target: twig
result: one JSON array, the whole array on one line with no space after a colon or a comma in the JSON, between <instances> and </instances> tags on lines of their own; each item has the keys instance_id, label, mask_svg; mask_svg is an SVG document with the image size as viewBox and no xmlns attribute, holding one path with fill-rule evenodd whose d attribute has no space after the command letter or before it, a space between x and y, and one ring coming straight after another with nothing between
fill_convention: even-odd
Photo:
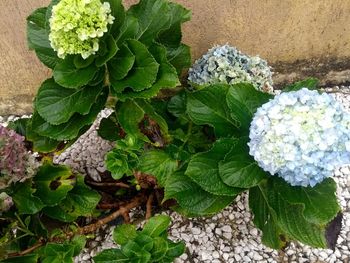
<instances>
[{"instance_id":1,"label":"twig","mask_svg":"<svg viewBox=\"0 0 350 263\"><path fill-rule=\"evenodd\" d=\"M149 219L152 215L152 205L154 197L154 195L155 194L151 193L147 201L146 208L146 219Z\"/></svg>"},{"instance_id":2,"label":"twig","mask_svg":"<svg viewBox=\"0 0 350 263\"><path fill-rule=\"evenodd\" d=\"M49 242L62 242L72 238L75 234L85 235L94 232L100 228L104 225L112 221L118 217L128 214L131 209L140 206L144 202L145 196L144 194L140 194L133 199L129 203L124 206L120 207L117 211L103 218L92 224L87 225L83 227L78 228L77 230L66 233L63 238L62 236L54 237L45 241L44 240L40 240L35 244L27 249L20 252L10 254L9 257L22 256L30 253Z\"/></svg>"},{"instance_id":3,"label":"twig","mask_svg":"<svg viewBox=\"0 0 350 263\"><path fill-rule=\"evenodd\" d=\"M115 186L125 188L130 188L130 186L124 183L120 182L98 182L90 181L86 181L86 183L91 185L98 186Z\"/></svg>"}]
</instances>

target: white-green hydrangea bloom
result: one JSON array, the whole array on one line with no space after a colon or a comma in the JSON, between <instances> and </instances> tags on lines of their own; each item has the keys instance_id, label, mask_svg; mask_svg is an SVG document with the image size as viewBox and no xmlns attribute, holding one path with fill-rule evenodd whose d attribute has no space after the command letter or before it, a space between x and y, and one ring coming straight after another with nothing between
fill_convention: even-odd
<instances>
[{"instance_id":1,"label":"white-green hydrangea bloom","mask_svg":"<svg viewBox=\"0 0 350 263\"><path fill-rule=\"evenodd\" d=\"M49 21L50 23L50 30L49 39L52 47L57 53L58 57L63 58L67 55L80 54L85 59L91 55L95 54L99 49L99 38L101 38L107 30L108 24L112 24L115 18L110 14L111 12L110 4L107 2L101 3L101 0L62 0L56 5L52 7L52 15Z\"/></svg>"},{"instance_id":2,"label":"white-green hydrangea bloom","mask_svg":"<svg viewBox=\"0 0 350 263\"><path fill-rule=\"evenodd\" d=\"M197 60L189 71L189 76L188 78L190 82L197 85L219 84L233 84L243 82L251 83L258 90L259 90L271 93L273 91L272 84L272 72L266 61L257 56L251 57L242 53L234 47L227 45L222 46L216 46L211 49L198 60Z\"/></svg>"},{"instance_id":3,"label":"white-green hydrangea bloom","mask_svg":"<svg viewBox=\"0 0 350 263\"><path fill-rule=\"evenodd\" d=\"M273 175L278 175L294 186L313 186L321 182L326 178L331 176L335 168L350 163L350 114L346 112L343 108L333 97L326 93L320 94L316 91L311 91L305 88L298 91L283 93L277 96L272 100L260 107L255 114L251 124L249 138L250 155L252 155L262 169Z\"/></svg>"}]
</instances>

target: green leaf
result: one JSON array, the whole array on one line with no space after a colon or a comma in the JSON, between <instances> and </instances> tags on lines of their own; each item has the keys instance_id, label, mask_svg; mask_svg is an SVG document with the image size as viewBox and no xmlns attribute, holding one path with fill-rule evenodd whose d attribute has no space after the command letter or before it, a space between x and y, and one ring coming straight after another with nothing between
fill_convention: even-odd
<instances>
[{"instance_id":1,"label":"green leaf","mask_svg":"<svg viewBox=\"0 0 350 263\"><path fill-rule=\"evenodd\" d=\"M86 237L82 235L77 235L73 237L72 240L64 242L67 244L73 246L74 248L73 256L75 257L79 255L80 254L82 249L85 247L86 243Z\"/></svg>"},{"instance_id":2,"label":"green leaf","mask_svg":"<svg viewBox=\"0 0 350 263\"><path fill-rule=\"evenodd\" d=\"M147 251L141 248L137 243L133 241L129 241L126 245L122 246L121 250L123 254L130 258L130 262L136 262L140 263L147 262L150 260L151 256L151 254Z\"/></svg>"},{"instance_id":3,"label":"green leaf","mask_svg":"<svg viewBox=\"0 0 350 263\"><path fill-rule=\"evenodd\" d=\"M109 77L112 84L126 77L132 68L135 62L135 56L131 51L126 44L123 44L120 48L116 55L113 59L108 62Z\"/></svg>"},{"instance_id":4,"label":"green leaf","mask_svg":"<svg viewBox=\"0 0 350 263\"><path fill-rule=\"evenodd\" d=\"M187 99L185 91L180 93L172 97L169 101L167 105L167 109L173 116L177 117L184 116L186 113L186 107Z\"/></svg>"},{"instance_id":5,"label":"green leaf","mask_svg":"<svg viewBox=\"0 0 350 263\"><path fill-rule=\"evenodd\" d=\"M84 59L80 56L82 55L75 55L73 59L73 64L74 62L75 67L79 69L88 67L90 65L94 62L95 58L94 56L89 56L88 58Z\"/></svg>"},{"instance_id":6,"label":"green leaf","mask_svg":"<svg viewBox=\"0 0 350 263\"><path fill-rule=\"evenodd\" d=\"M191 19L191 11L178 4L174 3L169 3L171 18L169 25L170 23L170 28L162 32L161 33L158 37L158 42L159 42L164 45L174 47L178 47L181 43L182 35L181 28L181 24Z\"/></svg>"},{"instance_id":7,"label":"green leaf","mask_svg":"<svg viewBox=\"0 0 350 263\"><path fill-rule=\"evenodd\" d=\"M226 137L231 136L235 134L237 130L238 123L231 118L230 113L231 113L225 101L229 86L227 85L212 85L200 90L193 92L187 92L187 112L189 116L195 124L200 125L209 125L213 127L215 131L215 134L219 137Z\"/></svg>"},{"instance_id":8,"label":"green leaf","mask_svg":"<svg viewBox=\"0 0 350 263\"><path fill-rule=\"evenodd\" d=\"M48 243L45 247L43 253L40 257L42 263L73 263L74 247L69 245L64 244Z\"/></svg>"},{"instance_id":9,"label":"green leaf","mask_svg":"<svg viewBox=\"0 0 350 263\"><path fill-rule=\"evenodd\" d=\"M5 259L0 261L2 263L37 263L38 259L38 255L36 254L28 254L28 255L13 257Z\"/></svg>"},{"instance_id":10,"label":"green leaf","mask_svg":"<svg viewBox=\"0 0 350 263\"><path fill-rule=\"evenodd\" d=\"M139 29L139 22L137 18L131 15L126 15L128 16L125 16L124 22L120 28L120 31L118 36L116 39L118 47L119 46L124 43L127 39L135 39L138 33Z\"/></svg>"},{"instance_id":11,"label":"green leaf","mask_svg":"<svg viewBox=\"0 0 350 263\"><path fill-rule=\"evenodd\" d=\"M147 46L151 45L154 40L158 35L162 31L169 28L170 24L171 17L170 10L170 6L168 2L163 0L141 0L139 3L131 7L127 12L128 15L131 15L137 18L139 22L139 30L136 38Z\"/></svg>"},{"instance_id":12,"label":"green leaf","mask_svg":"<svg viewBox=\"0 0 350 263\"><path fill-rule=\"evenodd\" d=\"M23 118L21 119L16 119L18 120L8 122L8 126L7 127L13 130L17 133L25 137L26 137L27 132L27 128L28 122L31 120L28 118Z\"/></svg>"},{"instance_id":13,"label":"green leaf","mask_svg":"<svg viewBox=\"0 0 350 263\"><path fill-rule=\"evenodd\" d=\"M235 196L244 190L243 189L237 188L232 187L225 184L220 177L219 172L219 162L225 158L225 156L236 143L236 139L222 139L218 140L208 152L200 153L193 155L189 163L185 174L206 191L214 195Z\"/></svg>"},{"instance_id":14,"label":"green leaf","mask_svg":"<svg viewBox=\"0 0 350 263\"><path fill-rule=\"evenodd\" d=\"M102 66L107 62L113 58L116 54L119 48L118 48L114 39L112 35L109 34L105 37L104 42L106 44L107 50L106 54L105 54L102 56L97 57L96 62L95 62L97 67L101 67Z\"/></svg>"},{"instance_id":15,"label":"green leaf","mask_svg":"<svg viewBox=\"0 0 350 263\"><path fill-rule=\"evenodd\" d=\"M57 206L44 208L44 213L48 216L55 219L65 222L71 222L75 220L81 216L87 217L92 216L96 207L100 200L101 196L95 191L85 185L83 176L77 176L77 180L76 184L72 190L68 193L65 199L60 202Z\"/></svg>"},{"instance_id":16,"label":"green leaf","mask_svg":"<svg viewBox=\"0 0 350 263\"><path fill-rule=\"evenodd\" d=\"M37 197L32 194L36 191L35 190L31 188L31 182L29 181L25 181L27 182L19 183L15 184L14 188L13 193L11 196L18 210L19 214L35 214L37 213L45 206L41 200Z\"/></svg>"},{"instance_id":17,"label":"green leaf","mask_svg":"<svg viewBox=\"0 0 350 263\"><path fill-rule=\"evenodd\" d=\"M274 249L279 249L283 248L286 244L286 238L279 228L277 224L274 212L269 206L266 197L263 195L267 195L257 186L249 189L249 206L254 216L253 222L263 233L262 241L265 245L270 247Z\"/></svg>"},{"instance_id":18,"label":"green leaf","mask_svg":"<svg viewBox=\"0 0 350 263\"><path fill-rule=\"evenodd\" d=\"M57 63L59 59L56 54L56 53L51 47L48 36L49 30L46 19L47 7L43 8L40 8L34 11L27 19L27 35L28 45L30 49L34 49L38 57L44 64L50 68L54 68Z\"/></svg>"},{"instance_id":19,"label":"green leaf","mask_svg":"<svg viewBox=\"0 0 350 263\"><path fill-rule=\"evenodd\" d=\"M184 242L180 242L176 243L173 242L168 240L168 250L166 256L168 258L172 259L178 257L179 257L184 253L186 248Z\"/></svg>"},{"instance_id":20,"label":"green leaf","mask_svg":"<svg viewBox=\"0 0 350 263\"><path fill-rule=\"evenodd\" d=\"M274 97L269 94L261 92L256 90L252 84L246 83L240 83L231 86L228 91L227 96L227 103L230 110L231 116L235 123L238 123L240 129L246 134L249 130L250 124L252 120L254 114L258 108L268 101Z\"/></svg>"},{"instance_id":21,"label":"green leaf","mask_svg":"<svg viewBox=\"0 0 350 263\"><path fill-rule=\"evenodd\" d=\"M167 51L167 57L169 62L176 68L178 75L182 74L183 69L189 68L191 65L191 52L190 47L184 44L182 44L178 47L174 47L176 48L170 47L166 47Z\"/></svg>"},{"instance_id":22,"label":"green leaf","mask_svg":"<svg viewBox=\"0 0 350 263\"><path fill-rule=\"evenodd\" d=\"M307 88L311 90L313 90L317 89L318 83L319 85L319 80L315 78L309 78L289 85L283 89L283 92L297 91L303 88Z\"/></svg>"},{"instance_id":23,"label":"green leaf","mask_svg":"<svg viewBox=\"0 0 350 263\"><path fill-rule=\"evenodd\" d=\"M58 125L52 125L47 122L35 111L32 118L32 125L35 132L42 136L57 140L70 140L76 138L84 127L93 123L97 116L100 111L104 108L108 93L105 89L98 98L96 102L91 108L90 112L86 115L81 115L76 113L70 118L68 122Z\"/></svg>"},{"instance_id":24,"label":"green leaf","mask_svg":"<svg viewBox=\"0 0 350 263\"><path fill-rule=\"evenodd\" d=\"M168 250L168 241L163 238L159 237L155 237L154 240L154 246L151 252L152 256L151 260L153 261L151 262L156 262L160 261L165 257Z\"/></svg>"},{"instance_id":25,"label":"green leaf","mask_svg":"<svg viewBox=\"0 0 350 263\"><path fill-rule=\"evenodd\" d=\"M281 178L276 178L272 181L273 183L273 188L281 194L284 200L291 204L299 204L304 207L303 211L303 215L307 221L317 224L324 225L328 224L338 213L340 211L340 207L337 201L336 192L336 184L333 179L329 178L320 183L313 187L309 187L291 186Z\"/></svg>"},{"instance_id":26,"label":"green leaf","mask_svg":"<svg viewBox=\"0 0 350 263\"><path fill-rule=\"evenodd\" d=\"M61 142L44 136L42 136L33 131L32 125L32 121L33 117L27 122L26 133L26 140L27 140L33 143L32 149L34 152L47 153L55 151Z\"/></svg>"},{"instance_id":27,"label":"green leaf","mask_svg":"<svg viewBox=\"0 0 350 263\"><path fill-rule=\"evenodd\" d=\"M75 183L75 179L72 176L73 174L69 167L61 165L53 165L48 163L44 163L39 169L34 179L35 187L36 189L35 196L39 197L47 206L53 206L57 204L65 198L67 194L73 187Z\"/></svg>"},{"instance_id":28,"label":"green leaf","mask_svg":"<svg viewBox=\"0 0 350 263\"><path fill-rule=\"evenodd\" d=\"M120 249L106 249L101 252L94 257L93 258L94 262L97 263L130 263L130 261L129 257L125 256Z\"/></svg>"},{"instance_id":29,"label":"green leaf","mask_svg":"<svg viewBox=\"0 0 350 263\"><path fill-rule=\"evenodd\" d=\"M156 60L159 65L159 68L156 81L150 88L140 91L135 92L131 91L125 91L117 97L121 99L130 98L149 98L153 97L157 95L161 89L166 88L174 88L180 84L177 74L176 70L168 61L166 55L166 51L164 47L158 44L154 43L149 49L153 56Z\"/></svg>"},{"instance_id":30,"label":"green leaf","mask_svg":"<svg viewBox=\"0 0 350 263\"><path fill-rule=\"evenodd\" d=\"M130 224L123 224L116 227L113 232L113 238L116 243L120 245L125 245L128 241L133 240L136 238L137 234L135 226Z\"/></svg>"},{"instance_id":31,"label":"green leaf","mask_svg":"<svg viewBox=\"0 0 350 263\"><path fill-rule=\"evenodd\" d=\"M111 141L115 141L120 138L119 131L120 133L120 129L116 121L116 118L114 113L112 113L109 117L105 118L102 119L100 123L99 127L97 131L99 136L104 139L107 140Z\"/></svg>"},{"instance_id":32,"label":"green leaf","mask_svg":"<svg viewBox=\"0 0 350 263\"><path fill-rule=\"evenodd\" d=\"M163 188L169 175L170 177L173 172L177 169L178 165L177 161L172 159L168 154L163 151L159 150L153 150L142 153L144 154L141 155L138 170L144 173L155 176L157 179L157 183Z\"/></svg>"},{"instance_id":33,"label":"green leaf","mask_svg":"<svg viewBox=\"0 0 350 263\"><path fill-rule=\"evenodd\" d=\"M129 135L148 141L148 138L144 135L141 132L139 128L139 123L143 120L144 116L144 111L135 101L131 100L126 100L126 101L122 103L118 111L117 116L119 122L124 131Z\"/></svg>"},{"instance_id":34,"label":"green leaf","mask_svg":"<svg viewBox=\"0 0 350 263\"><path fill-rule=\"evenodd\" d=\"M116 36L119 33L120 29L120 28L124 22L125 18L125 10L121 0L104 0L104 2L109 2L110 4L111 10L111 14L115 19L111 27L109 32L110 32L112 36Z\"/></svg>"},{"instance_id":35,"label":"green leaf","mask_svg":"<svg viewBox=\"0 0 350 263\"><path fill-rule=\"evenodd\" d=\"M152 86L152 84L156 81L159 65L155 59L149 51L145 45L138 41L133 39L126 40L128 47L135 56L135 62L132 69L127 76L123 79L114 81L113 77L111 80L111 84L113 89L115 93L119 93L123 92L125 88L130 88L134 91L141 91Z\"/></svg>"},{"instance_id":36,"label":"green leaf","mask_svg":"<svg viewBox=\"0 0 350 263\"><path fill-rule=\"evenodd\" d=\"M171 222L171 220L169 216L162 215L158 215L150 218L145 225L141 233L152 237L159 237L163 232L167 231L167 229Z\"/></svg>"},{"instance_id":37,"label":"green leaf","mask_svg":"<svg viewBox=\"0 0 350 263\"><path fill-rule=\"evenodd\" d=\"M121 178L126 174L128 174L130 170L129 171L128 159L127 155L118 150L114 150L109 152L108 152L106 156L106 162L107 170L111 172L111 176L116 180L120 179Z\"/></svg>"},{"instance_id":38,"label":"green leaf","mask_svg":"<svg viewBox=\"0 0 350 263\"><path fill-rule=\"evenodd\" d=\"M67 122L75 113L79 113L85 115L89 113L93 104L102 91L103 87L101 85L93 87L89 86L85 86L77 90L65 88L59 85L51 78L45 81L41 86L38 92L35 102L35 108L43 119L44 119L51 124L58 125Z\"/></svg>"},{"instance_id":39,"label":"green leaf","mask_svg":"<svg viewBox=\"0 0 350 263\"><path fill-rule=\"evenodd\" d=\"M66 88L76 89L85 85L89 83L93 78L97 72L97 68L94 63L84 68L75 68L73 56L70 56L65 59L60 61L55 67L53 71L53 76L56 82L60 85Z\"/></svg>"},{"instance_id":40,"label":"green leaf","mask_svg":"<svg viewBox=\"0 0 350 263\"><path fill-rule=\"evenodd\" d=\"M147 251L151 251L152 250L154 246L154 242L153 238L147 235L143 234L140 231L135 238L134 241L143 249Z\"/></svg>"},{"instance_id":41,"label":"green leaf","mask_svg":"<svg viewBox=\"0 0 350 263\"><path fill-rule=\"evenodd\" d=\"M249 154L249 148L247 144L247 138L242 137L242 138L237 139L231 150L219 164L219 174L224 183L232 187L249 188L259 184L259 182L267 177L267 173L260 168L253 158Z\"/></svg>"},{"instance_id":42,"label":"green leaf","mask_svg":"<svg viewBox=\"0 0 350 263\"><path fill-rule=\"evenodd\" d=\"M221 196L213 195L204 190L198 185L185 175L183 171L178 171L168 177L165 187L164 201L171 199L176 199L179 206L178 211L188 216L205 216L212 215L217 213L223 209L232 202L234 198L230 196Z\"/></svg>"}]
</instances>

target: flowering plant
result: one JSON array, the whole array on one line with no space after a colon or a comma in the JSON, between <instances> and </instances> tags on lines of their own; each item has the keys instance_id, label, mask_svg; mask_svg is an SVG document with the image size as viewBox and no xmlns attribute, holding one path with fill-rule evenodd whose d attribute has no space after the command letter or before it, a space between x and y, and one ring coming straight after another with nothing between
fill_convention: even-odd
<instances>
[{"instance_id":1,"label":"flowering plant","mask_svg":"<svg viewBox=\"0 0 350 263\"><path fill-rule=\"evenodd\" d=\"M0 127L0 149L11 149L11 155L21 160L15 165L4 158L1 163L5 189L0 201L5 227L1 226L0 251L5 251L4 256L19 262L72 262L84 247L88 235L120 216L128 223L130 209L146 205L146 218L152 217L152 205L168 205L178 212L190 217L213 215L232 203L241 192L249 192L249 205L254 215L254 223L263 233L262 243L277 249L284 247L293 239L315 247L334 247L341 223L341 213L335 193L336 185L330 177L332 169L349 161L349 139L350 117L329 95L316 92L317 81L311 79L289 86L280 95L274 96L271 91L271 72L265 61L258 58L251 58L228 46L214 48L191 68L189 79L192 85L197 84L199 89L171 89L180 84L179 78L182 72L190 63L189 48L181 42L181 24L190 19L190 12L181 6L166 0L143 0L126 11L120 0L53 0L48 7L40 8L28 17L28 43L42 62L53 70L53 76L42 83L35 98L33 117L15 121L9 125L26 139ZM116 227L114 239L122 248L103 251L94 258L95 262L123 261L128 262L171 262L185 251L183 244L170 242L165 234L170 220L165 217L150 219L141 232L130 226ZM88 173L83 177L67 166L53 164L51 157L66 148L91 126L99 112L107 106L113 108L113 112L99 123L98 133L102 138L115 142L115 146L105 157L108 172L99 174L101 181L94 180ZM27 153L25 147L37 152L42 165L28 178L22 162ZM47 227L47 219L54 219L58 226L53 230Z\"/></svg>"}]
</instances>

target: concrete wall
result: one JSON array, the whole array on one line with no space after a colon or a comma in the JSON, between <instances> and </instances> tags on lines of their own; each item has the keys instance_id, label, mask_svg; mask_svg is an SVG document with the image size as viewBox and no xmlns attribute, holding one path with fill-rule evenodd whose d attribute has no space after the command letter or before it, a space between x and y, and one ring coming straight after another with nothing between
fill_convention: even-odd
<instances>
[{"instance_id":1,"label":"concrete wall","mask_svg":"<svg viewBox=\"0 0 350 263\"><path fill-rule=\"evenodd\" d=\"M266 59L273 65L276 72L275 79L277 83L289 81L311 75L321 78L324 84L330 84L350 81L350 6L350 0L176 0L193 11L193 20L184 26L184 41L192 47L193 58L197 58L214 44L223 44L228 43L251 55L257 54ZM6 114L31 112L30 106L32 98L40 84L50 73L36 58L33 53L26 48L25 26L25 19L35 8L49 4L47 0L0 0L0 114ZM127 5L138 2L135 0L124 0Z\"/></svg>"}]
</instances>

